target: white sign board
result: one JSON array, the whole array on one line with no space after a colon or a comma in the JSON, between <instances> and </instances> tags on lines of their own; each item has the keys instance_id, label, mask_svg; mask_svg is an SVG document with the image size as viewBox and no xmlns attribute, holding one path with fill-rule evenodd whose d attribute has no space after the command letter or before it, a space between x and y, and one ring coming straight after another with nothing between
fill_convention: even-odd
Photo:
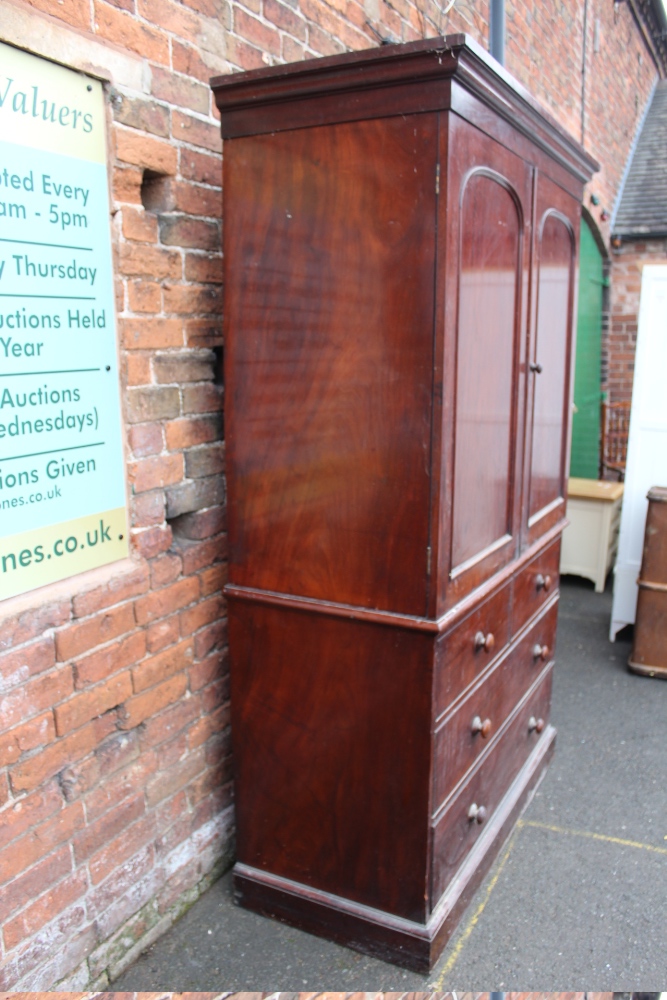
<instances>
[{"instance_id":1,"label":"white sign board","mask_svg":"<svg viewBox=\"0 0 667 1000\"><path fill-rule=\"evenodd\" d=\"M647 507L647 493L652 486L667 486L667 266L649 265L643 269L624 492L615 576L610 639L614 641L617 631L636 620L637 582L641 567Z\"/></svg>"},{"instance_id":2,"label":"white sign board","mask_svg":"<svg viewBox=\"0 0 667 1000\"><path fill-rule=\"evenodd\" d=\"M128 551L107 180L104 95L99 82L0 42L0 600L127 556Z\"/></svg>"}]
</instances>

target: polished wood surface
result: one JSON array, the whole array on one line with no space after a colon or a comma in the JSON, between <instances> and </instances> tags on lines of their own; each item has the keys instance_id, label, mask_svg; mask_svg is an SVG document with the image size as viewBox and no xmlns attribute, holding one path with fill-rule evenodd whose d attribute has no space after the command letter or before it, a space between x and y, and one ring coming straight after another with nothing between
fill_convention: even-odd
<instances>
[{"instance_id":1,"label":"polished wood surface","mask_svg":"<svg viewBox=\"0 0 667 1000\"><path fill-rule=\"evenodd\" d=\"M420 633L231 601L229 612L230 646L234 651L231 697L235 706L234 749L239 862L414 920L425 920L426 835L429 794L430 733L428 724L415 727L415 720L430 718L432 638Z\"/></svg>"},{"instance_id":2,"label":"polished wood surface","mask_svg":"<svg viewBox=\"0 0 667 1000\"><path fill-rule=\"evenodd\" d=\"M641 570L638 579L638 595L633 648L628 664L631 671L648 676L667 679L667 486L653 486L647 494L648 503Z\"/></svg>"},{"instance_id":3,"label":"polished wood surface","mask_svg":"<svg viewBox=\"0 0 667 1000\"><path fill-rule=\"evenodd\" d=\"M513 581L511 608L511 628L514 633L527 621L536 615L558 590L560 553L560 538L544 549L521 569Z\"/></svg>"},{"instance_id":4,"label":"polished wood surface","mask_svg":"<svg viewBox=\"0 0 667 1000\"><path fill-rule=\"evenodd\" d=\"M388 959L425 970L436 958L553 751L555 733L549 722L569 422L572 315L582 182L593 164L479 49L458 36L221 78L215 85L224 142L225 363L230 556L229 611L238 844L235 889L242 904Z\"/></svg>"},{"instance_id":5,"label":"polished wood surface","mask_svg":"<svg viewBox=\"0 0 667 1000\"><path fill-rule=\"evenodd\" d=\"M490 862L502 846L553 755L556 734L552 726L547 726L535 749L510 785L494 813L482 827L481 834L425 923L409 921L386 912L368 908L339 896L333 896L240 863L235 866L234 895L238 903L266 916L273 917L314 934L342 943L418 972L429 973L485 876Z\"/></svg>"},{"instance_id":6,"label":"polished wood surface","mask_svg":"<svg viewBox=\"0 0 667 1000\"><path fill-rule=\"evenodd\" d=\"M434 719L439 720L445 710L481 675L486 671L495 658L502 653L510 638L510 613L511 587L509 583L485 601L440 639L436 646L436 660L434 686ZM494 647L490 652L476 644L475 639L479 632L493 635L495 640Z\"/></svg>"},{"instance_id":7,"label":"polished wood surface","mask_svg":"<svg viewBox=\"0 0 667 1000\"><path fill-rule=\"evenodd\" d=\"M542 737L529 724L530 717L537 716L548 721L550 712L552 664L545 668L529 691L497 743L490 746L485 754L480 757L469 778L442 814L438 815L434 821L432 854L431 903L435 905L482 833L485 823L490 819L507 789ZM485 810L481 821L474 817L472 807Z\"/></svg>"},{"instance_id":8,"label":"polished wood surface","mask_svg":"<svg viewBox=\"0 0 667 1000\"><path fill-rule=\"evenodd\" d=\"M545 662L544 657L535 655L535 647L547 648L551 657L555 645L557 605L552 603L551 607L504 655L497 659L495 665L439 725L435 732L434 751L433 807L436 812L459 781L501 732L525 691L534 682Z\"/></svg>"},{"instance_id":9,"label":"polished wood surface","mask_svg":"<svg viewBox=\"0 0 667 1000\"><path fill-rule=\"evenodd\" d=\"M523 220L518 198L502 176L480 171L467 177L462 194L461 229L462 247L460 268L454 459L454 487L451 566L454 572L512 534L513 467L516 436L513 417L516 404L516 374L520 325L521 271ZM496 359L491 373L484 361L490 355Z\"/></svg>"},{"instance_id":10,"label":"polished wood surface","mask_svg":"<svg viewBox=\"0 0 667 1000\"><path fill-rule=\"evenodd\" d=\"M532 540L563 516L565 507L571 403L572 332L575 272L578 249L577 205L547 178L539 178L536 198L535 269L536 288L534 321L529 354L528 404L531 417L528 424L526 497L527 501L527 536Z\"/></svg>"},{"instance_id":11,"label":"polished wood surface","mask_svg":"<svg viewBox=\"0 0 667 1000\"><path fill-rule=\"evenodd\" d=\"M433 417L442 429L441 450L436 442L433 454L441 456L438 508L434 514L438 526L436 614L454 605L517 556L519 544L523 422L525 335L528 314L529 240L524 236L531 211L532 173L524 161L465 121L450 115L446 135L446 150L441 130L441 159L447 163L447 195L439 204L439 233L445 233L438 257L456 262L456 267L440 269L437 292L444 331L442 343L442 409Z\"/></svg>"},{"instance_id":12,"label":"polished wood surface","mask_svg":"<svg viewBox=\"0 0 667 1000\"><path fill-rule=\"evenodd\" d=\"M531 365L535 381L529 515L533 519L547 506L562 496L563 387L567 385L565 374L568 357L567 343L568 307L570 300L574 258L573 235L571 229L559 216L549 213L543 221L539 242L540 258L538 277L538 303L537 332L534 355Z\"/></svg>"},{"instance_id":13,"label":"polished wood surface","mask_svg":"<svg viewBox=\"0 0 667 1000\"><path fill-rule=\"evenodd\" d=\"M225 258L234 264L227 286L225 334L227 376L232 395L227 411L229 482L230 582L246 586L420 615L426 611L435 235L436 117L410 116L258 137L225 145Z\"/></svg>"}]
</instances>

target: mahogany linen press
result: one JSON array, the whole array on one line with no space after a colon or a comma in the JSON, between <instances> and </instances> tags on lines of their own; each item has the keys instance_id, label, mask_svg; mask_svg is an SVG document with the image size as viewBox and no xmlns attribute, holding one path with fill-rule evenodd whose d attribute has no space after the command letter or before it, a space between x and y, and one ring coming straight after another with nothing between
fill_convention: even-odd
<instances>
[{"instance_id":1,"label":"mahogany linen press","mask_svg":"<svg viewBox=\"0 0 667 1000\"><path fill-rule=\"evenodd\" d=\"M462 34L215 78L212 83L223 126L226 444L229 530L229 629L238 844L234 881L237 900L248 907L416 970L430 969L540 777L554 747L555 730L549 723L561 532L564 524L571 394L572 326L582 191L596 164L485 51Z\"/></svg>"}]
</instances>

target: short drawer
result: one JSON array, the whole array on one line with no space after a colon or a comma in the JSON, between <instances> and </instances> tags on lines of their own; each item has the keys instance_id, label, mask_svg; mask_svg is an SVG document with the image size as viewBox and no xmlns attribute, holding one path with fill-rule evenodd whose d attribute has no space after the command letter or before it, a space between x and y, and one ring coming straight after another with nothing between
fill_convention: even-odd
<instances>
[{"instance_id":1,"label":"short drawer","mask_svg":"<svg viewBox=\"0 0 667 1000\"><path fill-rule=\"evenodd\" d=\"M436 719L440 718L444 712L490 665L502 652L509 642L510 596L510 584L508 584L485 601L448 633L442 636L436 648L434 710Z\"/></svg>"},{"instance_id":2,"label":"short drawer","mask_svg":"<svg viewBox=\"0 0 667 1000\"><path fill-rule=\"evenodd\" d=\"M534 749L548 723L551 697L552 669L549 664L540 682L528 697L497 744L480 761L468 780L436 823L433 832L431 888L431 909L435 906L477 840L514 779Z\"/></svg>"},{"instance_id":3,"label":"short drawer","mask_svg":"<svg viewBox=\"0 0 667 1000\"><path fill-rule=\"evenodd\" d=\"M524 625L551 597L558 588L560 552L560 537L550 545L539 553L514 577L513 586L511 634L515 635Z\"/></svg>"},{"instance_id":4,"label":"short drawer","mask_svg":"<svg viewBox=\"0 0 667 1000\"><path fill-rule=\"evenodd\" d=\"M618 552L619 536L619 529L617 527L611 536L609 542L606 564L606 571L609 572L614 562Z\"/></svg>"},{"instance_id":5,"label":"short drawer","mask_svg":"<svg viewBox=\"0 0 667 1000\"><path fill-rule=\"evenodd\" d=\"M623 500L620 496L619 498L614 504L611 515L611 521L612 525L620 524L621 520L621 512L623 508Z\"/></svg>"},{"instance_id":6,"label":"short drawer","mask_svg":"<svg viewBox=\"0 0 667 1000\"><path fill-rule=\"evenodd\" d=\"M433 791L433 812L437 810L475 762L493 741L525 693L535 681L546 663L553 658L557 621L557 604L553 604L531 628L528 633L501 658L495 667L471 692L452 714L444 719L436 730L434 741Z\"/></svg>"}]
</instances>

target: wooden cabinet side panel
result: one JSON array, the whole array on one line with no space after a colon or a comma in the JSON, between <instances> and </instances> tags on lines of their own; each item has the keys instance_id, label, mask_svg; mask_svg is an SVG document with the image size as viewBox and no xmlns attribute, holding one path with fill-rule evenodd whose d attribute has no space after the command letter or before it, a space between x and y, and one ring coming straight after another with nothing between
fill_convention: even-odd
<instances>
[{"instance_id":1,"label":"wooden cabinet side panel","mask_svg":"<svg viewBox=\"0 0 667 1000\"><path fill-rule=\"evenodd\" d=\"M430 114L356 122L232 140L226 143L224 162L225 337L226 405L229 469L230 582L266 590L419 615L426 614L429 516L433 338L437 116Z\"/></svg>"},{"instance_id":2,"label":"wooden cabinet side panel","mask_svg":"<svg viewBox=\"0 0 667 1000\"><path fill-rule=\"evenodd\" d=\"M425 911L431 740L430 714L433 638L414 632L231 600L229 616L232 688L232 708L239 862L410 919L424 921Z\"/></svg>"}]
</instances>

